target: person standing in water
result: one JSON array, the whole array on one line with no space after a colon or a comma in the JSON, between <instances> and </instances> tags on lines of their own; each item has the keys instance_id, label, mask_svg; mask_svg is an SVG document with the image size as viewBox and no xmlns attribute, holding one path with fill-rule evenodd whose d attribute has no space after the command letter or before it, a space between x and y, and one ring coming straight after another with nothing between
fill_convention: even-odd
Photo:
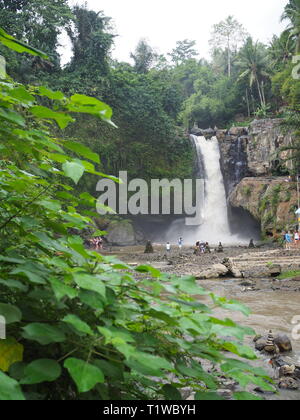
<instances>
[{"instance_id":1,"label":"person standing in water","mask_svg":"<svg viewBox=\"0 0 300 420\"><path fill-rule=\"evenodd\" d=\"M167 252L170 253L171 249L171 244L168 242L167 241L166 248Z\"/></svg>"}]
</instances>

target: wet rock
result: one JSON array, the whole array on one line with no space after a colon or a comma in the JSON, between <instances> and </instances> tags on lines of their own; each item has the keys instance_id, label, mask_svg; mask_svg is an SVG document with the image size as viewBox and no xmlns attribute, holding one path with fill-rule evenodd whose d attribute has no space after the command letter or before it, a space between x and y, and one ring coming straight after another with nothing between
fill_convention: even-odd
<instances>
[{"instance_id":1,"label":"wet rock","mask_svg":"<svg viewBox=\"0 0 300 420\"><path fill-rule=\"evenodd\" d=\"M300 386L299 382L296 380L290 377L284 377L279 380L278 385L280 389L293 390L298 390Z\"/></svg>"},{"instance_id":2,"label":"wet rock","mask_svg":"<svg viewBox=\"0 0 300 420\"><path fill-rule=\"evenodd\" d=\"M285 353L283 352L288 352L292 351L292 345L291 341L287 335L283 334L278 334L275 338L275 343L278 347L280 351L280 352Z\"/></svg>"},{"instance_id":3,"label":"wet rock","mask_svg":"<svg viewBox=\"0 0 300 420\"><path fill-rule=\"evenodd\" d=\"M154 251L151 241L147 241L146 247L144 253L147 254L153 254L154 252Z\"/></svg>"},{"instance_id":4,"label":"wet rock","mask_svg":"<svg viewBox=\"0 0 300 420\"><path fill-rule=\"evenodd\" d=\"M247 287L253 287L254 285L254 283L250 281L244 281L240 283L239 282L240 286Z\"/></svg>"},{"instance_id":5,"label":"wet rock","mask_svg":"<svg viewBox=\"0 0 300 420\"><path fill-rule=\"evenodd\" d=\"M225 265L221 264L215 264L217 265L213 265L212 268L205 271L196 276L197 279L210 279L217 278L221 276L225 276L229 271L227 267Z\"/></svg>"},{"instance_id":6,"label":"wet rock","mask_svg":"<svg viewBox=\"0 0 300 420\"><path fill-rule=\"evenodd\" d=\"M243 276L242 272L240 271L234 262L229 258L225 258L227 259L224 259L223 263L228 269L230 274L235 278L242 278Z\"/></svg>"},{"instance_id":7,"label":"wet rock","mask_svg":"<svg viewBox=\"0 0 300 420\"><path fill-rule=\"evenodd\" d=\"M277 352L278 349L275 343L275 338L272 332L273 331L270 331L268 337L267 336L267 341L265 346L263 350L268 353L269 353L273 354Z\"/></svg>"},{"instance_id":8,"label":"wet rock","mask_svg":"<svg viewBox=\"0 0 300 420\"><path fill-rule=\"evenodd\" d=\"M274 344L278 351L278 352L283 353L292 351L292 344L290 340L287 335L283 334L277 334L273 340L270 334L267 336L258 336L255 340L255 346L256 350L261 351L265 351L270 353L274 353ZM279 367L286 365L293 364L293 360L289 363L281 359L277 359L273 361ZM269 346L269 351L267 350Z\"/></svg>"},{"instance_id":9,"label":"wet rock","mask_svg":"<svg viewBox=\"0 0 300 420\"><path fill-rule=\"evenodd\" d=\"M279 376L282 377L289 376L293 376L296 370L296 366L294 365L283 365L279 370Z\"/></svg>"},{"instance_id":10,"label":"wet rock","mask_svg":"<svg viewBox=\"0 0 300 420\"><path fill-rule=\"evenodd\" d=\"M136 245L137 241L136 240L136 235L132 224L129 221L126 220L122 221L117 221L111 222L106 230L108 232L107 236L107 240L110 245L119 246L129 246Z\"/></svg>"},{"instance_id":11,"label":"wet rock","mask_svg":"<svg viewBox=\"0 0 300 420\"><path fill-rule=\"evenodd\" d=\"M265 278L270 277L270 272L268 268L267 267L259 266L252 266L248 268L247 267L244 271L243 269L243 277L246 278Z\"/></svg>"},{"instance_id":12,"label":"wet rock","mask_svg":"<svg viewBox=\"0 0 300 420\"><path fill-rule=\"evenodd\" d=\"M281 266L279 264L275 264L277 265L274 265L270 267L269 268L270 276L273 277L279 276L281 274L282 270Z\"/></svg>"},{"instance_id":13,"label":"wet rock","mask_svg":"<svg viewBox=\"0 0 300 420\"><path fill-rule=\"evenodd\" d=\"M248 134L247 129L244 127L232 127L229 131L229 135L237 137L241 136L246 135Z\"/></svg>"}]
</instances>

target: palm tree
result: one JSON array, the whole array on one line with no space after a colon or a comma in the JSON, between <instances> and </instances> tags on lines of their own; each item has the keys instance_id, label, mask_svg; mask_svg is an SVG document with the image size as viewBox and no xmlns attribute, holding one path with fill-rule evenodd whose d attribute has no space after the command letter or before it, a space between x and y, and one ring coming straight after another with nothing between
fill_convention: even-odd
<instances>
[{"instance_id":1,"label":"palm tree","mask_svg":"<svg viewBox=\"0 0 300 420\"><path fill-rule=\"evenodd\" d=\"M239 80L248 78L251 90L256 84L258 92L261 105L262 109L266 107L266 101L265 97L264 86L265 80L269 78L268 67L268 57L266 49L264 45L258 42L254 43L252 38L250 36L246 42L244 46L240 51L238 65L240 69L241 73L240 72Z\"/></svg>"},{"instance_id":2,"label":"palm tree","mask_svg":"<svg viewBox=\"0 0 300 420\"><path fill-rule=\"evenodd\" d=\"M286 6L284 12L282 16L282 21L285 20L289 20L290 24L288 28L291 38L295 40L296 46L296 54L300 54L300 0L289 0L289 2Z\"/></svg>"},{"instance_id":3,"label":"palm tree","mask_svg":"<svg viewBox=\"0 0 300 420\"><path fill-rule=\"evenodd\" d=\"M284 31L279 37L274 35L270 44L269 51L269 56L276 69L280 69L285 66L287 62L289 62L292 57L294 53L294 40L290 36L289 31Z\"/></svg>"}]
</instances>

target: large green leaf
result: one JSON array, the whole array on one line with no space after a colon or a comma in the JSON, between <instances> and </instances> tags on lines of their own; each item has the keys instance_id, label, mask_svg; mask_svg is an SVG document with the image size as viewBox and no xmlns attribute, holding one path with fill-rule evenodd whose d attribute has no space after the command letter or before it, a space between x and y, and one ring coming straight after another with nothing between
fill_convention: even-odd
<instances>
[{"instance_id":1,"label":"large green leaf","mask_svg":"<svg viewBox=\"0 0 300 420\"><path fill-rule=\"evenodd\" d=\"M147 353L143 352L135 352L126 363L130 367L135 370L145 375L149 375L156 376L160 377L165 375L165 370L170 372L173 368L170 362L164 358Z\"/></svg>"},{"instance_id":2,"label":"large green leaf","mask_svg":"<svg viewBox=\"0 0 300 420\"><path fill-rule=\"evenodd\" d=\"M15 323L20 322L22 318L22 314L18 307L9 304L1 303L0 304L0 316L2 316L5 318L6 324L11 324Z\"/></svg>"},{"instance_id":3,"label":"large green leaf","mask_svg":"<svg viewBox=\"0 0 300 420\"><path fill-rule=\"evenodd\" d=\"M70 103L68 107L70 111L75 112L94 114L94 115L98 116L104 120L110 120L112 116L112 109L106 104L102 102L95 98L80 94L76 94L71 97Z\"/></svg>"},{"instance_id":4,"label":"large green leaf","mask_svg":"<svg viewBox=\"0 0 300 420\"><path fill-rule=\"evenodd\" d=\"M9 109L0 108L0 118L4 119L9 122L16 124L22 127L25 127L25 121L23 117L18 113Z\"/></svg>"},{"instance_id":5,"label":"large green leaf","mask_svg":"<svg viewBox=\"0 0 300 420\"><path fill-rule=\"evenodd\" d=\"M56 112L52 110L49 108L42 106L35 106L29 109L34 116L45 119L54 119L60 128L63 129L67 127L70 122L74 122L74 120L70 115L60 112Z\"/></svg>"},{"instance_id":6,"label":"large green leaf","mask_svg":"<svg viewBox=\"0 0 300 420\"><path fill-rule=\"evenodd\" d=\"M77 162L73 161L72 162L68 162L64 163L62 167L65 174L65 175L73 180L75 184L77 184L83 175L85 171L85 167L81 164Z\"/></svg>"},{"instance_id":7,"label":"large green leaf","mask_svg":"<svg viewBox=\"0 0 300 420\"><path fill-rule=\"evenodd\" d=\"M62 330L57 327L47 324L36 323L32 323L27 325L27 326L23 328L24 332L23 337L29 340L36 341L42 345L47 345L51 343L59 343L65 341L66 337Z\"/></svg>"},{"instance_id":8,"label":"large green leaf","mask_svg":"<svg viewBox=\"0 0 300 420\"><path fill-rule=\"evenodd\" d=\"M259 401L264 400L260 397L255 395L248 392L235 392L233 395L234 399L238 401L244 401L261 400Z\"/></svg>"},{"instance_id":9,"label":"large green leaf","mask_svg":"<svg viewBox=\"0 0 300 420\"><path fill-rule=\"evenodd\" d=\"M82 360L74 358L70 358L65 361L64 366L66 368L76 384L79 392L82 393L87 392L94 388L96 384L100 384L104 382L104 375L101 369Z\"/></svg>"},{"instance_id":10,"label":"large green leaf","mask_svg":"<svg viewBox=\"0 0 300 420\"><path fill-rule=\"evenodd\" d=\"M74 274L74 279L77 285L83 289L91 291L93 291L100 294L103 298L106 298L106 289L104 283L95 276L90 275L86 274Z\"/></svg>"},{"instance_id":11,"label":"large green leaf","mask_svg":"<svg viewBox=\"0 0 300 420\"><path fill-rule=\"evenodd\" d=\"M63 280L53 278L49 280L51 281L50 282L53 290L57 299L60 300L64 297L66 296L71 299L73 299L78 296L78 291L75 289L65 284L64 284Z\"/></svg>"},{"instance_id":12,"label":"large green leaf","mask_svg":"<svg viewBox=\"0 0 300 420\"><path fill-rule=\"evenodd\" d=\"M75 315L69 314L71 315L67 315L63 320L63 322L67 323L73 326L78 332L89 335L93 336L94 335L93 331L88 324Z\"/></svg>"},{"instance_id":13,"label":"large green leaf","mask_svg":"<svg viewBox=\"0 0 300 420\"><path fill-rule=\"evenodd\" d=\"M28 53L32 55L38 56L44 59L48 59L48 56L44 53L20 41L9 35L1 28L0 29L0 43L1 43L11 49L19 53L24 53L24 52Z\"/></svg>"},{"instance_id":14,"label":"large green leaf","mask_svg":"<svg viewBox=\"0 0 300 420\"><path fill-rule=\"evenodd\" d=\"M56 380L60 377L61 373L61 367L56 361L48 359L40 359L31 363L25 367L24 371L24 375L20 382L22 384L26 385L30 385L37 384L45 382L52 382Z\"/></svg>"},{"instance_id":15,"label":"large green leaf","mask_svg":"<svg viewBox=\"0 0 300 420\"><path fill-rule=\"evenodd\" d=\"M6 372L9 370L10 366L17 362L21 362L23 359L23 353L24 349L23 345L19 344L14 338L9 338L5 340L0 340L0 370Z\"/></svg>"},{"instance_id":16,"label":"large green leaf","mask_svg":"<svg viewBox=\"0 0 300 420\"><path fill-rule=\"evenodd\" d=\"M100 159L98 155L90 150L89 148L77 142L71 141L65 141L63 144L66 148L70 150L87 159L91 160L96 163L100 163Z\"/></svg>"},{"instance_id":17,"label":"large green leaf","mask_svg":"<svg viewBox=\"0 0 300 420\"><path fill-rule=\"evenodd\" d=\"M162 391L164 395L166 400L177 401L183 400L182 396L178 389L174 386L167 384L162 387Z\"/></svg>"},{"instance_id":18,"label":"large green leaf","mask_svg":"<svg viewBox=\"0 0 300 420\"><path fill-rule=\"evenodd\" d=\"M224 398L223 398L218 394L215 392L197 392L195 396L195 400L198 401L224 401Z\"/></svg>"},{"instance_id":19,"label":"large green leaf","mask_svg":"<svg viewBox=\"0 0 300 420\"><path fill-rule=\"evenodd\" d=\"M25 400L25 398L17 381L16 381L0 371L0 400L3 401L10 401Z\"/></svg>"}]
</instances>

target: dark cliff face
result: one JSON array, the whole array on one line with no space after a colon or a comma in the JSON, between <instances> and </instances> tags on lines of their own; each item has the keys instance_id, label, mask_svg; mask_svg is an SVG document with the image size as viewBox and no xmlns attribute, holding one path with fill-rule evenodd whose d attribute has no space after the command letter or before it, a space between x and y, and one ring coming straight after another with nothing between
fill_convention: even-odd
<instances>
[{"instance_id":1,"label":"dark cliff face","mask_svg":"<svg viewBox=\"0 0 300 420\"><path fill-rule=\"evenodd\" d=\"M283 162L288 156L289 152L280 152L281 147L289 145L292 141L292 135L282 131L280 119L254 120L248 128L234 127L228 131L221 130L217 132L221 153L221 161L229 207L229 215L232 231L238 231L240 227L260 224L263 235L275 236L279 234L282 229L291 229L296 220L294 212L297 205L295 184L287 184L287 175L283 178L278 175L286 175L292 167L291 161Z\"/></svg>"},{"instance_id":2,"label":"dark cliff face","mask_svg":"<svg viewBox=\"0 0 300 420\"><path fill-rule=\"evenodd\" d=\"M246 177L261 177L275 175L285 175L285 171L291 168L291 162L281 165L281 173L279 173L279 167L280 159L286 159L288 152L280 152L281 147L289 145L292 140L291 134L286 134L281 130L281 119L268 119L264 120L254 120L248 128L238 127L234 127L227 131L217 131L217 137L220 143L222 171L223 171L227 195L229 196L233 189Z\"/></svg>"},{"instance_id":3,"label":"dark cliff face","mask_svg":"<svg viewBox=\"0 0 300 420\"><path fill-rule=\"evenodd\" d=\"M220 144L221 160L221 168L223 173L227 197L235 186L245 177L249 175L247 150L249 138L247 134L247 130L243 128L239 129L232 129L228 132L218 132L217 135Z\"/></svg>"}]
</instances>

